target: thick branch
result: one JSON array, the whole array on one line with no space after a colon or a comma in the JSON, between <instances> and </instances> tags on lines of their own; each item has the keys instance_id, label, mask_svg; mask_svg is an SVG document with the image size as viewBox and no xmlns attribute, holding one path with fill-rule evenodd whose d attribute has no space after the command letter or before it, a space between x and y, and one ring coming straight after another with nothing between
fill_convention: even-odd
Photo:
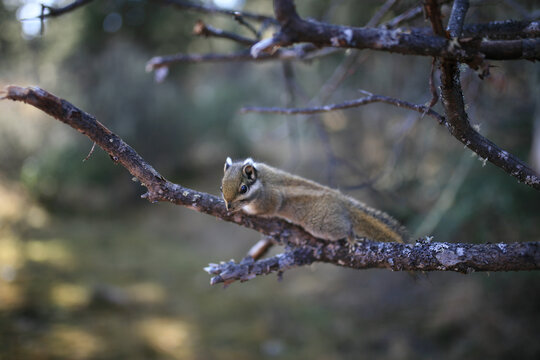
<instances>
[{"instance_id":1,"label":"thick branch","mask_svg":"<svg viewBox=\"0 0 540 360\"><path fill-rule=\"evenodd\" d=\"M446 126L452 135L475 153L502 169L522 182L536 189L540 189L540 177L534 170L515 156L500 148L495 144L481 135L471 126L465 107L460 81L460 75L457 62L450 59L442 59L441 64L441 93L447 119ZM452 35L456 35L460 33L466 13L468 2L464 0L456 0L450 19L447 31ZM426 2L426 7L431 9L430 13L435 15L430 18L435 30L440 22L437 1L431 0Z\"/></svg>"},{"instance_id":2,"label":"thick branch","mask_svg":"<svg viewBox=\"0 0 540 360\"><path fill-rule=\"evenodd\" d=\"M245 270L235 270L228 267L228 272L236 275L228 275L220 265L211 265L209 271L220 276L224 281L245 280L253 276L318 261L356 269L375 268L387 268L395 270L418 270L431 271L438 270L468 272L472 270L489 271L531 270L540 268L540 243L492 244L475 245L469 244L419 243L415 244L379 243L368 241L358 243L351 247L346 241L326 242L316 239L297 226L276 218L259 218L239 212L231 214L227 212L222 200L212 195L196 191L167 181L132 148L93 117L70 103L36 87L24 88L10 85L6 90L5 99L24 102L37 108L84 134L106 151L114 161L120 163L146 187L148 191L143 197L152 202L165 201L184 206L257 231L270 236L292 249L277 259L273 258L245 266Z\"/></svg>"},{"instance_id":3,"label":"thick branch","mask_svg":"<svg viewBox=\"0 0 540 360\"><path fill-rule=\"evenodd\" d=\"M468 63L477 63L479 58L489 59L494 58L507 60L518 59L540 60L540 39L532 39L526 44L521 44L522 52L508 51L509 48L515 49L516 45L505 41L494 43L480 39L476 41L459 41L458 46L441 34L437 35L420 35L416 32L398 29L392 30L380 28L356 27L333 25L300 18L291 0L274 0L274 6L276 17L281 25L281 29L274 37L271 45L287 46L295 43L308 42L320 46L328 46L346 48L368 49L412 55L428 56L446 58ZM259 48L259 52L265 50Z\"/></svg>"},{"instance_id":4,"label":"thick branch","mask_svg":"<svg viewBox=\"0 0 540 360\"><path fill-rule=\"evenodd\" d=\"M59 98L48 92L37 87L28 87L8 86L4 98L29 104L41 110L60 121L72 127L87 136L109 154L112 160L122 165L146 187L148 192L142 196L152 202L162 201L174 203L249 228L270 236L279 237L280 241L291 242L300 239L316 242L315 238L308 234L299 227L278 219L265 219L247 215L241 212L233 213L228 213L221 199L212 195L187 188L167 181L132 148L98 121L91 115L79 109L67 101Z\"/></svg>"},{"instance_id":5,"label":"thick branch","mask_svg":"<svg viewBox=\"0 0 540 360\"><path fill-rule=\"evenodd\" d=\"M540 21L524 21L507 20L503 21L495 21L484 24L468 24L464 25L462 35L467 37L472 36L478 36L487 37L491 39L505 39L528 38L540 37Z\"/></svg>"},{"instance_id":6,"label":"thick branch","mask_svg":"<svg viewBox=\"0 0 540 360\"><path fill-rule=\"evenodd\" d=\"M302 245L270 258L257 261L247 258L238 263L231 261L218 264L210 264L205 270L210 274L215 275L211 280L211 284L223 283L228 284L235 281L246 281L260 275L266 275L276 272L282 272L292 268L307 265L316 262L324 262L355 269L382 268L390 269L394 271L453 271L463 273L468 273L476 271L497 271L536 270L540 269L540 242L530 242L507 244L479 244L445 243L424 241L413 244L404 244L389 242L384 243L367 241L357 243L351 248L344 244L337 242L315 245Z\"/></svg>"}]
</instances>

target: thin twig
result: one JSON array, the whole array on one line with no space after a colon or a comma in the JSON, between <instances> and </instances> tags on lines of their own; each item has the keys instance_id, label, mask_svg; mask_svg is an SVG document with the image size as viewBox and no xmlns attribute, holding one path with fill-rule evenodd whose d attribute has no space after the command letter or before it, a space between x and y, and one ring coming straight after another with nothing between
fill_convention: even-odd
<instances>
[{"instance_id":1,"label":"thin twig","mask_svg":"<svg viewBox=\"0 0 540 360\"><path fill-rule=\"evenodd\" d=\"M251 24L246 21L245 20L241 12L235 12L234 16L234 20L238 22L239 24L244 26L245 27L250 31L259 39L260 37L260 32L255 29ZM262 23L265 24L269 23L266 21Z\"/></svg>"},{"instance_id":2,"label":"thin twig","mask_svg":"<svg viewBox=\"0 0 540 360\"><path fill-rule=\"evenodd\" d=\"M432 60L431 69L429 79L429 86L431 95L431 99L428 104L428 108L432 108L438 101L439 97L435 83L435 72L437 60L438 59L434 57Z\"/></svg>"},{"instance_id":3,"label":"thin twig","mask_svg":"<svg viewBox=\"0 0 540 360\"><path fill-rule=\"evenodd\" d=\"M163 5L167 5L175 7L179 9L195 11L200 13L222 15L232 17L240 16L254 21L263 22L267 22L271 23L276 24L277 22L273 17L245 11L232 10L196 3L190 1L174 0L149 0L152 2L158 3Z\"/></svg>"},{"instance_id":4,"label":"thin twig","mask_svg":"<svg viewBox=\"0 0 540 360\"><path fill-rule=\"evenodd\" d=\"M247 256L254 260L257 260L263 257L273 246L276 242L276 240L272 237L269 236L265 236L260 240L253 246L252 246L248 252Z\"/></svg>"},{"instance_id":5,"label":"thin twig","mask_svg":"<svg viewBox=\"0 0 540 360\"><path fill-rule=\"evenodd\" d=\"M52 7L47 5L41 4L42 9L40 15L34 18L29 18L21 19L21 21L38 19L42 20L53 17L57 17L77 9L93 1L94 0L75 0L74 2L65 6L61 7ZM46 9L49 12L45 12Z\"/></svg>"},{"instance_id":6,"label":"thin twig","mask_svg":"<svg viewBox=\"0 0 540 360\"><path fill-rule=\"evenodd\" d=\"M366 24L366 27L372 27L377 25L380 21L388 12L395 5L400 1L398 0L386 0L386 2L380 7Z\"/></svg>"},{"instance_id":7,"label":"thin twig","mask_svg":"<svg viewBox=\"0 0 540 360\"><path fill-rule=\"evenodd\" d=\"M410 9L388 21L382 24L383 27L388 28L395 28L397 27L404 22L414 19L418 17L423 13L423 9L422 6L417 6Z\"/></svg>"},{"instance_id":8,"label":"thin twig","mask_svg":"<svg viewBox=\"0 0 540 360\"><path fill-rule=\"evenodd\" d=\"M87 161L90 158L94 151L95 150L96 142L93 142L93 144L88 154L83 160L83 162Z\"/></svg>"},{"instance_id":9,"label":"thin twig","mask_svg":"<svg viewBox=\"0 0 540 360\"><path fill-rule=\"evenodd\" d=\"M237 34L220 29L214 27L206 24L202 20L198 20L194 26L193 30L193 34L195 35L209 37L215 37L227 39L232 40L241 44L250 46L254 44L257 40L248 38Z\"/></svg>"},{"instance_id":10,"label":"thin twig","mask_svg":"<svg viewBox=\"0 0 540 360\"><path fill-rule=\"evenodd\" d=\"M272 114L292 115L303 114L315 114L352 108L379 102L390 104L395 106L412 110L423 114L424 113L438 120L441 124L446 122L443 116L423 105L415 104L398 99L380 95L368 95L368 96L358 99L347 101L342 103L303 108L290 108L268 107L243 107L240 111L243 113L254 112Z\"/></svg>"}]
</instances>

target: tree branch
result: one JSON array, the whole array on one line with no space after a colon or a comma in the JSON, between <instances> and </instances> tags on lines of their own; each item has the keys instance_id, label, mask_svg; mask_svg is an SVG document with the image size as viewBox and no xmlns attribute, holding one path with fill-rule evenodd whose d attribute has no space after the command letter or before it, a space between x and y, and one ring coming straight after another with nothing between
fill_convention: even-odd
<instances>
[{"instance_id":1,"label":"tree branch","mask_svg":"<svg viewBox=\"0 0 540 360\"><path fill-rule=\"evenodd\" d=\"M227 284L237 281L246 281L261 275L266 275L317 262L330 263L339 266L356 269L383 268L395 271L451 271L463 273L469 273L477 271L499 271L536 270L540 269L540 242L529 242L506 244L480 244L446 243L426 241L420 241L413 244L404 244L392 242L381 243L366 240L355 244L350 248L340 242L313 245L305 244L292 248L287 248L285 252L270 258L256 261L248 257L238 263L231 261L218 264L210 264L204 269L210 274L215 275L211 280L211 284L223 283Z\"/></svg>"},{"instance_id":2,"label":"tree branch","mask_svg":"<svg viewBox=\"0 0 540 360\"><path fill-rule=\"evenodd\" d=\"M455 38L460 37L463 29L466 14L468 10L469 6L469 0L455 0L452 8L451 15L448 22L447 27L448 32L451 37Z\"/></svg>"},{"instance_id":3,"label":"tree branch","mask_svg":"<svg viewBox=\"0 0 540 360\"><path fill-rule=\"evenodd\" d=\"M91 115L79 109L67 101L59 98L48 92L37 87L30 87L8 86L4 98L29 104L41 110L60 121L72 127L88 137L109 154L113 161L122 165L146 187L148 192L141 196L152 202L162 201L175 203L209 215L253 229L266 235L275 236L292 241L298 238L306 238L316 241L312 236L308 234L299 227L278 219L263 219L241 213L229 213L226 209L222 200L218 197L191 189L169 182L118 136L105 127Z\"/></svg>"},{"instance_id":4,"label":"tree branch","mask_svg":"<svg viewBox=\"0 0 540 360\"><path fill-rule=\"evenodd\" d=\"M327 112L352 108L379 102L390 104L399 107L416 111L422 114L426 114L438 120L441 124L445 123L445 119L443 116L432 110L427 106L410 103L402 100L380 95L373 95L371 94L362 98L348 101L342 103L329 105L303 108L289 108L267 107L243 107L240 111L243 113L254 112L261 113L286 115L313 114Z\"/></svg>"},{"instance_id":5,"label":"tree branch","mask_svg":"<svg viewBox=\"0 0 540 360\"><path fill-rule=\"evenodd\" d=\"M177 63L192 63L215 62L227 62L244 61L253 62L275 60L309 60L318 57L324 56L330 53L325 49L320 49L311 44L303 44L287 49L279 49L272 53L260 53L257 57L253 57L249 50L241 51L228 54L185 54L181 53L172 55L158 56L151 58L146 65L146 71L151 71L163 67L168 67Z\"/></svg>"},{"instance_id":6,"label":"tree branch","mask_svg":"<svg viewBox=\"0 0 540 360\"><path fill-rule=\"evenodd\" d=\"M540 37L540 21L523 21L507 20L503 21L495 21L484 24L464 24L462 36L480 36L487 37L491 39L504 39L527 38L534 38Z\"/></svg>"},{"instance_id":7,"label":"tree branch","mask_svg":"<svg viewBox=\"0 0 540 360\"><path fill-rule=\"evenodd\" d=\"M451 59L470 64L477 64L480 59L489 59L494 58L507 60L518 59L540 60L540 39L532 39L525 43L520 43L520 47L505 41L494 43L480 39L453 42L443 36L429 35L420 35L414 32L398 29L392 30L380 28L354 27L335 25L299 18L292 0L274 0L274 9L276 17L281 26L280 31L274 35L272 41L266 39L254 45L259 53L265 50L264 44L268 43L268 47L285 46L301 42L307 42L320 46L328 46L344 48L369 49L403 54L438 57ZM521 52L516 50L521 48Z\"/></svg>"},{"instance_id":8,"label":"tree branch","mask_svg":"<svg viewBox=\"0 0 540 360\"><path fill-rule=\"evenodd\" d=\"M193 34L195 35L209 37L209 36L227 39L237 42L241 44L250 46L254 44L258 40L248 38L237 34L219 29L206 24L202 20L198 20L195 25L193 29Z\"/></svg>"},{"instance_id":9,"label":"tree branch","mask_svg":"<svg viewBox=\"0 0 540 360\"><path fill-rule=\"evenodd\" d=\"M250 12L245 11L231 10L217 7L194 3L190 1L174 0L150 0L153 2L173 7L184 10L189 10L207 14L215 15L222 15L232 17L237 17L239 16L243 18L249 19L253 21L270 23L277 24L277 21L273 17Z\"/></svg>"},{"instance_id":10,"label":"tree branch","mask_svg":"<svg viewBox=\"0 0 540 360\"><path fill-rule=\"evenodd\" d=\"M94 0L75 0L74 2L65 6L61 7L53 7L43 4L41 5L43 9L47 9L49 11L46 13L42 12L41 16L35 17L42 20L48 18L53 17L57 17L72 11L89 3Z\"/></svg>"},{"instance_id":11,"label":"tree branch","mask_svg":"<svg viewBox=\"0 0 540 360\"><path fill-rule=\"evenodd\" d=\"M421 6L417 6L408 10L403 13L398 15L392 19L382 24L384 28L395 28L401 24L402 23L413 19L421 15L423 11L423 7Z\"/></svg>"},{"instance_id":12,"label":"tree branch","mask_svg":"<svg viewBox=\"0 0 540 360\"><path fill-rule=\"evenodd\" d=\"M540 242L507 244L480 244L418 243L414 244L380 243L369 241L360 242L351 246L345 241L327 242L315 238L297 226L276 218L261 218L238 212L232 214L227 212L222 200L214 196L194 190L169 182L119 137L104 126L91 115L79 109L67 101L59 98L37 87L24 88L16 86L8 86L3 98L30 104L87 136L109 154L113 161L122 165L147 188L147 193L142 196L152 202L163 201L175 203L257 231L270 236L287 246L286 254L273 258L258 261L251 264L241 263L241 270L233 263L222 265L212 265L206 270L219 276L214 278L213 282L230 282L236 280L246 280L254 276L308 264L314 261L331 263L337 265L356 269L377 268L388 268L393 270L454 271L464 272L483 271L540 270Z\"/></svg>"},{"instance_id":13,"label":"tree branch","mask_svg":"<svg viewBox=\"0 0 540 360\"><path fill-rule=\"evenodd\" d=\"M460 81L460 75L457 62L451 59L441 59L441 93L443 106L445 110L447 121L445 125L452 135L470 149L484 159L499 167L522 182L540 191L540 176L530 167L515 156L500 148L488 139L479 134L471 125L466 111ZM451 14L447 32L452 36L460 33L466 13L468 0L456 0ZM440 11L438 11L438 4L436 0L427 0L426 7L434 31L438 32L443 31L439 28L440 20Z\"/></svg>"}]
</instances>

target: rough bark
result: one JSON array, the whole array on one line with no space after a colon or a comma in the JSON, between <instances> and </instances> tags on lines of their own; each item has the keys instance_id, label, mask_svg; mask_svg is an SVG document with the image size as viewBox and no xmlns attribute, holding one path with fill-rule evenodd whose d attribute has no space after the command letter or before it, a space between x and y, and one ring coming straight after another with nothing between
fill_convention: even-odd
<instances>
[{"instance_id":1,"label":"rough bark","mask_svg":"<svg viewBox=\"0 0 540 360\"><path fill-rule=\"evenodd\" d=\"M314 238L299 227L277 218L260 218L239 212L231 214L226 211L223 201L217 197L169 182L119 137L108 129L91 115L79 109L67 101L59 98L40 88L10 86L6 88L4 98L29 104L70 126L87 136L109 154L113 161L122 165L149 190L142 197L152 202L165 201L184 206L257 231L271 237L281 244L286 245L285 253L272 258L255 261L246 260L238 264L231 262L219 265L211 264L206 270L216 276L212 279L212 283L246 280L258 275L266 274L316 262L325 262L356 269L377 268L386 268L394 270L421 271L456 271L460 272L485 271L536 270L540 269L540 242L505 244L479 244L418 242L414 244L382 243L367 241L350 246L346 241L328 242Z\"/></svg>"},{"instance_id":2,"label":"rough bark","mask_svg":"<svg viewBox=\"0 0 540 360\"><path fill-rule=\"evenodd\" d=\"M286 46L301 42L308 42L320 46L328 46L345 48L368 49L404 54L448 58L476 66L480 59L490 59L494 58L508 60L521 59L540 60L540 39L535 39L491 42L493 41L478 39L474 41L457 40L453 41L434 29L436 35L420 34L410 30L333 25L316 21L302 19L298 14L292 0L274 0L274 9L276 18L281 26L280 31L274 35L273 40L266 46L259 46L255 55L275 46ZM430 6L425 9L436 9ZM438 28L443 24L436 24Z\"/></svg>"}]
</instances>

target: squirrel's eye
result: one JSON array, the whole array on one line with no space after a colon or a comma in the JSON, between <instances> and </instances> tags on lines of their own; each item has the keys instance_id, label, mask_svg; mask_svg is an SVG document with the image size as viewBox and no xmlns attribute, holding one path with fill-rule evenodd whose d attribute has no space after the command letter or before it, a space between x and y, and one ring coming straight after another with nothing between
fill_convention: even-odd
<instances>
[{"instance_id":1,"label":"squirrel's eye","mask_svg":"<svg viewBox=\"0 0 540 360\"><path fill-rule=\"evenodd\" d=\"M240 190L239 190L241 194L242 194L246 193L248 189L246 185L242 185L240 188Z\"/></svg>"},{"instance_id":2,"label":"squirrel's eye","mask_svg":"<svg viewBox=\"0 0 540 360\"><path fill-rule=\"evenodd\" d=\"M222 187L221 185L220 187L220 191L223 192Z\"/></svg>"}]
</instances>

